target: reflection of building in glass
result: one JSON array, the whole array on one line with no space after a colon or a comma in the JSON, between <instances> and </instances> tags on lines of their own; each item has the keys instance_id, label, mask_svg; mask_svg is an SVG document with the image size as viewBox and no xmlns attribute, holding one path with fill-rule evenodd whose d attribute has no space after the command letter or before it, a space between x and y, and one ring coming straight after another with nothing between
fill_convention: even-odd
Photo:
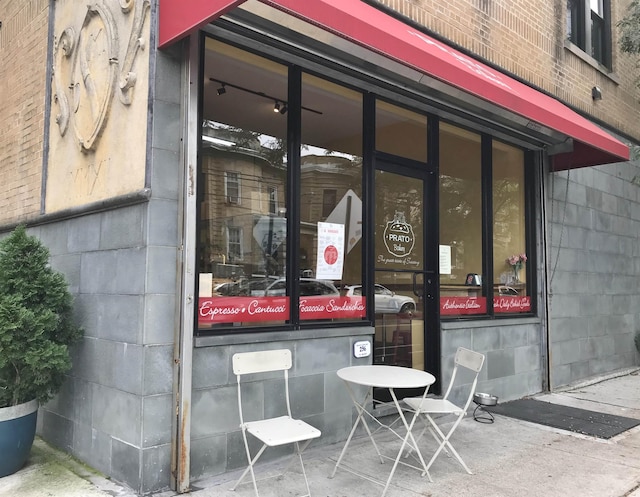
<instances>
[{"instance_id":1,"label":"reflection of building in glass","mask_svg":"<svg viewBox=\"0 0 640 497\"><path fill-rule=\"evenodd\" d=\"M301 160L301 192L302 196L301 211L300 253L306 255L301 260L300 270L306 274L310 274L315 269L315 254L317 254L317 223L327 221L335 211L339 203L350 190L357 192L361 192L361 160L357 157L348 157L332 155L327 150L327 155L304 155ZM347 283L360 280L359 266L344 264L343 280ZM329 221L345 225L345 234L348 244L349 228L349 220L345 217L349 214L345 209L344 216L337 216L342 219L329 219ZM354 268L358 273L349 274ZM361 223L361 207L358 217ZM350 255L345 251L347 261ZM358 258L357 264L361 263Z\"/></svg>"},{"instance_id":2,"label":"reflection of building in glass","mask_svg":"<svg viewBox=\"0 0 640 497\"><path fill-rule=\"evenodd\" d=\"M219 127L205 129L206 139L203 138L200 222L200 272L212 272L215 279L239 277L257 272L265 273L268 267L280 275L284 266L283 256L277 252L284 250L283 239L286 233L276 232L273 236L276 249L265 253L262 246L263 240L255 240L254 227L261 216L274 216L274 206L284 206L285 177L286 166L282 163L283 151L263 146L264 138L256 133ZM280 161L273 161L274 157L280 157Z\"/></svg>"}]
</instances>

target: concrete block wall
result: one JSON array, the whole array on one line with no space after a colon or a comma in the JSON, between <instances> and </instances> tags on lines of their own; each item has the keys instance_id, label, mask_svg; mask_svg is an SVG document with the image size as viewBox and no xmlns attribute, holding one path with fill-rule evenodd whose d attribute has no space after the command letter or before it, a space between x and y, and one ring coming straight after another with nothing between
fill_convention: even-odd
<instances>
[{"instance_id":1,"label":"concrete block wall","mask_svg":"<svg viewBox=\"0 0 640 497\"><path fill-rule=\"evenodd\" d=\"M450 380L454 364L454 356L457 348L461 346L485 354L485 362L480 374L476 391L498 396L500 402L516 399L542 391L544 370L542 356L542 336L541 321L535 318L522 319L481 321L449 322L442 322L442 344L441 357L442 363L443 393ZM463 379L461 387L453 391L453 400L459 403L465 403L468 393Z\"/></svg>"},{"instance_id":2,"label":"concrete block wall","mask_svg":"<svg viewBox=\"0 0 640 497\"><path fill-rule=\"evenodd\" d=\"M95 468L141 492L168 486L171 436L173 343L174 337L177 242L175 228L177 212L168 213L165 203L153 201L92 214L34 228L29 230L50 248L52 266L65 274L75 297L74 311L85 332L83 340L72 350L73 369L60 395L40 410L38 431L45 439L75 455ZM161 214L165 221L163 230L154 228L153 218ZM148 272L149 267L162 269Z\"/></svg>"},{"instance_id":3,"label":"concrete block wall","mask_svg":"<svg viewBox=\"0 0 640 497\"><path fill-rule=\"evenodd\" d=\"M191 477L195 479L208 477L245 467L247 462L239 424L236 378L232 370L231 359L234 353L266 349L288 348L292 351L294 364L290 372L290 390L293 415L303 419L322 431L322 436L311 443L315 445L326 445L345 440L352 426L353 418L353 405L344 384L335 374L338 369L351 365L370 363L370 358L354 359L353 354L353 342L367 338L346 334L342 336L273 341L266 343L253 343L200 347L195 349L193 371ZM283 385L279 380L271 379L265 381L248 379L243 395L252 400L251 404L245 412L254 419L259 416L277 414L281 408ZM270 449L260 459L271 460L290 453L291 447L285 447L281 450Z\"/></svg>"},{"instance_id":4,"label":"concrete block wall","mask_svg":"<svg viewBox=\"0 0 640 497\"><path fill-rule=\"evenodd\" d=\"M637 282L640 275L640 186L636 183L640 177L640 161L551 173L547 184L549 232L550 326L549 339L551 348L550 367L552 388L565 385L597 375L638 365L638 357L634 344L634 335L640 331L640 287Z\"/></svg>"}]
</instances>

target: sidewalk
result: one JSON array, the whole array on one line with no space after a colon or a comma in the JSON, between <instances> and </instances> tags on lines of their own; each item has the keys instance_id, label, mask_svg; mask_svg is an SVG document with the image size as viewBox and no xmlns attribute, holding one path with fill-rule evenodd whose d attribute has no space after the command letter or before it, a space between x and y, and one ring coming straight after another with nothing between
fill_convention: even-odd
<instances>
[{"instance_id":1,"label":"sidewalk","mask_svg":"<svg viewBox=\"0 0 640 497\"><path fill-rule=\"evenodd\" d=\"M601 440L497 415L494 424L477 423L470 415L461 423L451 441L475 475L467 475L455 459L441 455L430 469L432 484L416 470L399 466L387 493L387 497L481 497L513 497L539 495L550 497L640 497L640 425L609 440ZM0 497L134 497L133 492L108 480L37 439L27 466L14 475L0 479ZM568 390L538 396L540 400L601 412L640 419L640 370L626 370L622 376L600 378L599 382L573 386ZM381 495L382 487L354 475L340 467L334 478L329 478L342 447L341 443L325 447L312 447L305 452L304 458L313 497L356 497ZM380 479L385 478L391 467L390 463L382 464L375 458L368 437L359 437L352 442L343 464ZM238 475L234 474L195 482L190 497L251 497L255 495L249 479L234 492L230 489ZM270 478L258 483L261 497L280 497L301 495L304 491L304 482L295 463L283 478ZM278 467L260 467L260 472L278 474ZM392 451L397 448L391 438L385 446ZM155 497L171 497L174 492L161 492ZM379 433L382 439L390 435Z\"/></svg>"}]
</instances>

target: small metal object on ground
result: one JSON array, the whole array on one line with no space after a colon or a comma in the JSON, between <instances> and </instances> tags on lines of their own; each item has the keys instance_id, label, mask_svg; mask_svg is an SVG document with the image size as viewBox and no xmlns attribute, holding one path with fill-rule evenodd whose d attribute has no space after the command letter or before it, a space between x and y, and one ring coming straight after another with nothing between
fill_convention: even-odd
<instances>
[{"instance_id":1,"label":"small metal object on ground","mask_svg":"<svg viewBox=\"0 0 640 497\"><path fill-rule=\"evenodd\" d=\"M473 400L476 405L473 415L475 421L485 423L494 423L494 418L493 414L485 409L485 406L495 406L498 401L498 397L489 394L483 393L474 393Z\"/></svg>"}]
</instances>

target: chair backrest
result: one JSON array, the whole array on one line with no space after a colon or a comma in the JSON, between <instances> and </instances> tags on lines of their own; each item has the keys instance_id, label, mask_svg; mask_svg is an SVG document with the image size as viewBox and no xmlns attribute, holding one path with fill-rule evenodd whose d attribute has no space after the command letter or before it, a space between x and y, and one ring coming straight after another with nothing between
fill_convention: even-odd
<instances>
[{"instance_id":1,"label":"chair backrest","mask_svg":"<svg viewBox=\"0 0 640 497\"><path fill-rule=\"evenodd\" d=\"M465 412L473 398L478 380L479 373L481 370L485 360L485 356L483 354L467 349L463 347L459 347L456 352L454 359L454 367L449 385L443 398L447 399L454 385L457 374L460 367L470 370L474 373L474 378L470 387L469 393L464 406Z\"/></svg>"},{"instance_id":2,"label":"chair backrest","mask_svg":"<svg viewBox=\"0 0 640 497\"><path fill-rule=\"evenodd\" d=\"M292 360L291 351L287 349L279 349L277 350L259 351L234 354L232 361L234 374L239 375L269 372L274 371L289 370L292 366Z\"/></svg>"},{"instance_id":3,"label":"chair backrest","mask_svg":"<svg viewBox=\"0 0 640 497\"><path fill-rule=\"evenodd\" d=\"M483 365L485 358L483 354L461 347L460 346L457 350L454 360L456 364L469 369L475 372L475 373L479 373Z\"/></svg>"},{"instance_id":4,"label":"chair backrest","mask_svg":"<svg viewBox=\"0 0 640 497\"><path fill-rule=\"evenodd\" d=\"M244 419L242 405L241 375L281 371L284 375L286 407L289 417L292 416L291 411L289 394L288 371L292 366L292 358L291 351L287 349L276 349L278 350L259 351L234 354L232 358L233 371L237 378L237 383L238 405L241 425L244 425Z\"/></svg>"}]
</instances>

